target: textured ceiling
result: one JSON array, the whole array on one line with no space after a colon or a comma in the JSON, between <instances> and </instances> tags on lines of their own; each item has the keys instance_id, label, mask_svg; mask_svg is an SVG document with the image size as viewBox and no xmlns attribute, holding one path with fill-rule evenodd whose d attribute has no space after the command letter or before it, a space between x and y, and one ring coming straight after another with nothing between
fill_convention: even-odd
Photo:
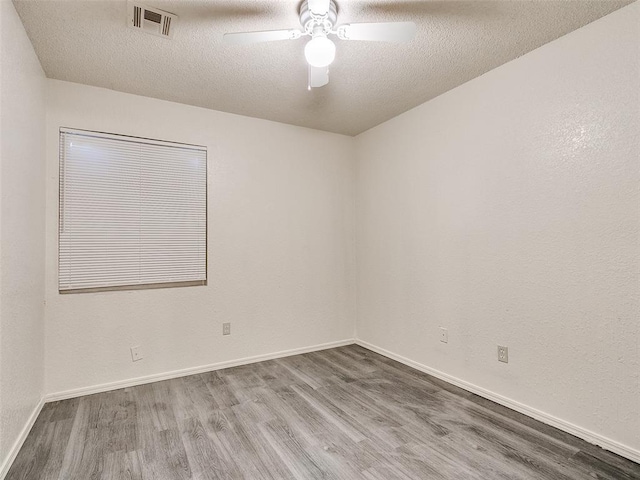
<instances>
[{"instance_id":1,"label":"textured ceiling","mask_svg":"<svg viewBox=\"0 0 640 480\"><path fill-rule=\"evenodd\" d=\"M298 0L169 1L145 0L143 4L177 14L179 21L172 41L127 27L127 1L93 1L14 0L15 5L48 77L245 115L351 135L355 135L542 45L628 4L631 0L464 1L338 0L338 23L413 20L419 28L416 37L410 44L394 44L337 41L338 49L327 86L307 92L307 71L303 53L305 39L240 46L221 45L222 35L226 32L298 28Z\"/></svg>"}]
</instances>

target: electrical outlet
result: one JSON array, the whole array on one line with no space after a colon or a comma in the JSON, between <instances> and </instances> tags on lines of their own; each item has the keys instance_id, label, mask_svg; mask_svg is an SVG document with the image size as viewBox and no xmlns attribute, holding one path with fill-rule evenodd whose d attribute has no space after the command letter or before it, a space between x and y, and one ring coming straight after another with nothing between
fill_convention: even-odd
<instances>
[{"instance_id":1,"label":"electrical outlet","mask_svg":"<svg viewBox=\"0 0 640 480\"><path fill-rule=\"evenodd\" d=\"M498 360L501 362L508 363L508 347L498 345Z\"/></svg>"},{"instance_id":2,"label":"electrical outlet","mask_svg":"<svg viewBox=\"0 0 640 480\"><path fill-rule=\"evenodd\" d=\"M223 323L223 335L230 335L231 333L231 324L229 323Z\"/></svg>"},{"instance_id":3,"label":"electrical outlet","mask_svg":"<svg viewBox=\"0 0 640 480\"><path fill-rule=\"evenodd\" d=\"M446 328L440 327L440 341L443 343L448 343L448 331Z\"/></svg>"},{"instance_id":4,"label":"electrical outlet","mask_svg":"<svg viewBox=\"0 0 640 480\"><path fill-rule=\"evenodd\" d=\"M131 352L132 362L135 362L143 359L143 355L140 346L134 346L130 348Z\"/></svg>"}]
</instances>

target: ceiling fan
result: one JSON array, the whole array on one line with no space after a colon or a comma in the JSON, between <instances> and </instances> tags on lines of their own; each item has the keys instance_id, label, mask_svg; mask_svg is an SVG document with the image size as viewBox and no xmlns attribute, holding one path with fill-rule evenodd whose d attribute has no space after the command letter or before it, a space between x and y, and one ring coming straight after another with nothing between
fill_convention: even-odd
<instances>
[{"instance_id":1,"label":"ceiling fan","mask_svg":"<svg viewBox=\"0 0 640 480\"><path fill-rule=\"evenodd\" d=\"M335 58L336 46L328 35L335 35L341 40L383 41L390 42L403 42L411 40L414 36L416 31L416 25L412 22L357 23L336 26L337 14L337 6L335 0L306 0L301 4L299 13L302 29L294 29L250 32L228 33L223 36L224 43L236 45L283 40L294 40L308 35L312 38L306 43L304 51L309 66L308 89L321 87L329 83L329 66Z\"/></svg>"}]
</instances>

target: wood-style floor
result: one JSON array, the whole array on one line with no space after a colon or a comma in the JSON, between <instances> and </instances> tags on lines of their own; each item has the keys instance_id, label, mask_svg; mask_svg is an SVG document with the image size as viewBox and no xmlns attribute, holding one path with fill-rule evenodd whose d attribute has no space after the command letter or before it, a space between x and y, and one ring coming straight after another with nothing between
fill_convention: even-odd
<instances>
[{"instance_id":1,"label":"wood-style floor","mask_svg":"<svg viewBox=\"0 0 640 480\"><path fill-rule=\"evenodd\" d=\"M524 416L365 349L354 345L46 404L7 476L7 480L176 479L428 479L577 479L640 479L640 466Z\"/></svg>"}]
</instances>

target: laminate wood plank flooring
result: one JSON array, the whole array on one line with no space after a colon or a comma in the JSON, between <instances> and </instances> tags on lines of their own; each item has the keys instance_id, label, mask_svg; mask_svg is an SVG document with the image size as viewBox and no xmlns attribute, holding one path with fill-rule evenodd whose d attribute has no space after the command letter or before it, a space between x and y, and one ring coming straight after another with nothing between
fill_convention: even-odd
<instances>
[{"instance_id":1,"label":"laminate wood plank flooring","mask_svg":"<svg viewBox=\"0 0 640 480\"><path fill-rule=\"evenodd\" d=\"M33 427L5 480L72 480L349 479L381 480L406 479L476 479L533 480L640 479L639 465L544 424L358 346L348 346L227 369L46 404Z\"/></svg>"}]
</instances>

